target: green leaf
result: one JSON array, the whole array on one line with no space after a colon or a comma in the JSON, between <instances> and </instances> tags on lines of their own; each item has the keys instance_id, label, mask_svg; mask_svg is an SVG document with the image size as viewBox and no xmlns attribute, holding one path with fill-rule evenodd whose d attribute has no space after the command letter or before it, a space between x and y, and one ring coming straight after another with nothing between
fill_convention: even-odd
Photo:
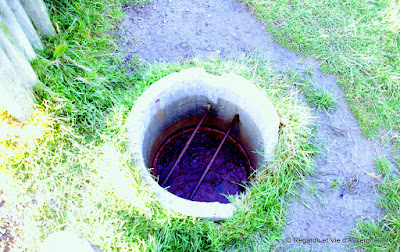
<instances>
[{"instance_id":1,"label":"green leaf","mask_svg":"<svg viewBox=\"0 0 400 252\"><path fill-rule=\"evenodd\" d=\"M62 56L65 52L67 48L67 44L63 44L59 46L55 49L55 50L53 54L53 58L56 59Z\"/></svg>"}]
</instances>

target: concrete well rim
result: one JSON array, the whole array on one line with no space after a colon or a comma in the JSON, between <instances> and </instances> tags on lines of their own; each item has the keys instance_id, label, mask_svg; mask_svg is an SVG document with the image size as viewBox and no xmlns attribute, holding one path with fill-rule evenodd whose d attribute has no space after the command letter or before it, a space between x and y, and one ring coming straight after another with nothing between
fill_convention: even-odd
<instances>
[{"instance_id":1,"label":"concrete well rim","mask_svg":"<svg viewBox=\"0 0 400 252\"><path fill-rule=\"evenodd\" d=\"M220 76L209 74L204 70L199 68L193 68L169 75L152 84L137 100L131 111L127 121L128 148L142 177L150 191L154 192L163 207L170 209L185 215L214 220L221 220L229 218L234 214L236 207L233 203L205 202L192 201L178 197L160 186L153 178L149 170L143 157L143 153L144 129L148 128L153 117L157 115L157 110L165 108L162 100L174 99L179 100L179 97L175 98L169 98L168 94L175 94L176 96L188 94L201 94L205 96L216 104L220 102L221 96L225 99L231 99L239 105L236 105L245 111L256 120L262 129L262 137L264 152L262 153L264 162L271 160L275 146L278 140L279 118L277 113L272 104L264 93L254 85L247 80L235 74L228 74Z\"/></svg>"}]
</instances>

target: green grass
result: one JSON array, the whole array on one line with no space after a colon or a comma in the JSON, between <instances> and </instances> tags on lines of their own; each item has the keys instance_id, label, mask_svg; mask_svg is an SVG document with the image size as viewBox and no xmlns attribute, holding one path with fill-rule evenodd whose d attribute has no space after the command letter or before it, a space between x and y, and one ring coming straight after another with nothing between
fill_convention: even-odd
<instances>
[{"instance_id":1,"label":"green grass","mask_svg":"<svg viewBox=\"0 0 400 252\"><path fill-rule=\"evenodd\" d=\"M162 65L142 65L133 60L127 67L110 33L123 14L121 6L126 1L65 0L49 2L51 16L59 34L57 38L46 42L48 49L32 64L42 82L36 89L37 105L33 116L24 126L15 121L5 111L1 112L0 159L0 195L5 202L4 208L17 209L14 214L23 213L24 223L15 241L22 250L37 251L41 243L50 233L60 230L75 230L90 239L104 251L159 250L193 251L198 250L265 250L271 248L281 237L288 199L295 194L305 175L312 173L313 157L318 151L313 139L311 108L297 100L299 81L288 74L278 74L272 71L265 59L243 57L236 60L216 60L205 61L197 59L185 62ZM162 208L151 193L145 188L126 148L125 120L137 97L150 85L164 76L191 67L201 67L214 74L234 72L250 80L266 93L276 107L281 119L279 143L276 148L274 160L252 177L252 186L245 195L234 199L239 211L230 219L219 223L187 217ZM135 69L134 73L126 73L126 67Z\"/></svg>"},{"instance_id":2,"label":"green grass","mask_svg":"<svg viewBox=\"0 0 400 252\"><path fill-rule=\"evenodd\" d=\"M331 92L327 91L320 91L319 88L309 81L304 81L299 84L301 86L303 93L306 97L307 101L308 102L310 106L314 107L318 110L324 110L328 111L336 109L337 105L337 100L336 98Z\"/></svg>"},{"instance_id":3,"label":"green grass","mask_svg":"<svg viewBox=\"0 0 400 252\"><path fill-rule=\"evenodd\" d=\"M380 133L380 140L393 143L400 149L400 55L399 51L400 39L400 2L396 0L372 0L368 1L360 0L331 0L327 1L307 0L242 0L251 7L258 18L267 25L269 31L286 47L308 56L314 56L322 62L321 67L324 71L335 74L338 84L344 89L345 97L352 111L360 123L361 129L367 137L377 137ZM375 251L399 251L400 241L400 215L399 210L400 178L388 175L390 165L385 159L377 159L377 171L384 177L379 189L383 196L380 201L380 207L387 210L387 214L377 222L359 222L354 233L355 238L369 239L370 242L360 244L362 248ZM303 88L309 103L318 108L334 108L334 97L327 93L310 92ZM376 238L391 238L385 241ZM308 68L305 72L312 73Z\"/></svg>"},{"instance_id":4,"label":"green grass","mask_svg":"<svg viewBox=\"0 0 400 252\"><path fill-rule=\"evenodd\" d=\"M399 35L400 19L399 13L400 7L398 0L373 0L369 1L351 0L331 0L327 1L307 0L242 0L252 7L257 17L267 25L269 31L286 47L306 55L313 55L322 62L321 69L337 75L337 82L344 88L346 98L353 112L360 122L362 130L368 136L374 136L382 129L390 134L390 140L396 143L400 148L400 138L399 134L400 124L400 86L399 82L400 72L400 56L399 51L400 39Z\"/></svg>"},{"instance_id":5,"label":"green grass","mask_svg":"<svg viewBox=\"0 0 400 252\"><path fill-rule=\"evenodd\" d=\"M381 184L377 187L381 195L378 202L379 207L386 211L386 215L384 216L376 222L358 222L357 227L353 232L354 238L367 240L362 246L369 251L399 251L400 247L400 192L399 165L396 170L385 158L380 158L376 160L376 169L383 178Z\"/></svg>"},{"instance_id":6,"label":"green grass","mask_svg":"<svg viewBox=\"0 0 400 252\"><path fill-rule=\"evenodd\" d=\"M339 188L341 184L341 182L339 178L336 179L332 181L331 182L331 189L334 190Z\"/></svg>"}]
</instances>

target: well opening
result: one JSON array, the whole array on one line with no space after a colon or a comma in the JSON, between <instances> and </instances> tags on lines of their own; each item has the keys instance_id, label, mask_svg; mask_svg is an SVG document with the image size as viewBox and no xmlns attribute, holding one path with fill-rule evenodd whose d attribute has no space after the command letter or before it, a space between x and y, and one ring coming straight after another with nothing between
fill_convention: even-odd
<instances>
[{"instance_id":1,"label":"well opening","mask_svg":"<svg viewBox=\"0 0 400 252\"><path fill-rule=\"evenodd\" d=\"M232 195L240 193L244 191L246 182L250 174L257 166L256 162L251 163L248 152L252 154L252 147L247 146L247 151L236 137L243 136L245 134L240 135L240 121L234 124L217 154L215 153L223 139L230 124L216 116L217 112L212 109L202 121L203 116L196 116L185 118L173 124L164 131L156 140L152 146L148 160L148 167L152 167L152 175L158 182L162 186L172 193L179 197L196 201L230 203L224 195ZM199 187L194 194L193 191L197 184ZM204 113L204 107L197 108ZM210 165L210 169L205 173L206 167ZM204 180L198 182L204 173ZM194 132L200 121L201 123L196 132ZM215 159L210 164L212 157L215 154ZM189 140L194 133L192 141ZM178 157L182 152L182 158ZM193 193L193 197L189 196Z\"/></svg>"},{"instance_id":2,"label":"well opening","mask_svg":"<svg viewBox=\"0 0 400 252\"><path fill-rule=\"evenodd\" d=\"M146 183L156 194L163 206L186 215L207 218L216 220L230 217L236 208L224 195L234 195L244 191L243 185L253 171L265 165L272 156L273 150L278 138L279 119L275 109L264 94L247 80L236 75L215 76L208 74L203 69L190 69L166 76L149 87L136 102L127 121L128 135L128 146L135 160L136 165ZM163 183L186 143L202 118L204 119L189 146L165 184ZM193 191L212 157L228 130L229 134L194 195ZM237 114L239 119L230 127Z\"/></svg>"}]
</instances>

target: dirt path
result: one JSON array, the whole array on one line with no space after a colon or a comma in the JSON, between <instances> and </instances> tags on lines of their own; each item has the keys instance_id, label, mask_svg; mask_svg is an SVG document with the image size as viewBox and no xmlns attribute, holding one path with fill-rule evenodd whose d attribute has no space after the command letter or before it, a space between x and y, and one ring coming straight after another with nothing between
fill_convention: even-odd
<instances>
[{"instance_id":1,"label":"dirt path","mask_svg":"<svg viewBox=\"0 0 400 252\"><path fill-rule=\"evenodd\" d=\"M374 168L374 160L385 152L378 145L362 136L357 121L353 116L343 98L342 91L336 87L329 88L339 99L338 107L335 112L327 114L323 112L315 112L319 118L318 125L318 136L325 142L324 146L325 156L317 160L316 176L307 178L307 183L311 186L300 191L300 199L291 204L289 208L288 224L284 231L285 237L293 238L311 238L328 239L328 244L316 243L311 243L306 246L307 249L315 248L317 252L323 247L333 248L343 250L350 242L342 240L350 236L348 230L355 227L355 221L363 219L373 220L382 214L376 206L376 200L377 194L373 186L379 182L373 177L376 172ZM304 245L296 244L292 242L288 247L304 247ZM336 244L337 239L341 241Z\"/></svg>"},{"instance_id":2,"label":"dirt path","mask_svg":"<svg viewBox=\"0 0 400 252\"><path fill-rule=\"evenodd\" d=\"M306 179L309 186L300 191L300 198L291 203L284 233L285 238L291 238L292 242L280 244L286 249L291 248L308 249L326 247L336 250L345 248L350 243L343 243L342 239L349 236L348 230L355 227L356 220L365 219L376 219L381 213L375 204L377 195L373 186L379 181L374 178L374 160L383 153L383 148L362 136L357 121L350 111L343 97L342 91L335 83L335 77L331 75L326 76L320 71L318 62L311 58L305 58L276 44L258 21L237 2L229 0L210 1L190 0L185 1L169 0L153 0L146 6L127 7L126 16L120 26L121 43L127 52L127 60L137 53L141 59L151 62L156 60L169 61L188 58L195 55L206 57L213 53L220 52L221 56L234 56L244 53L260 51L270 59L273 68L278 71L287 70L302 72L310 68L314 71L311 80L323 90L330 90L338 99L338 106L335 112L329 113L314 111L318 118L319 137L325 142L326 155L317 161L316 176ZM311 238L328 239L327 244L311 243L306 245L301 242L294 243L294 238ZM341 239L338 244L331 239Z\"/></svg>"},{"instance_id":3,"label":"dirt path","mask_svg":"<svg viewBox=\"0 0 400 252\"><path fill-rule=\"evenodd\" d=\"M130 7L126 9L126 16L120 26L120 34L122 34L122 43L128 52L127 57L137 54L144 60L151 62L155 60L170 61L189 58L195 55L205 57L219 50L221 56L232 55L264 49L265 41L272 39L251 15L242 8L240 4L227 0L217 1L189 0L185 1L171 0L151 0L149 4L144 6Z\"/></svg>"}]
</instances>

